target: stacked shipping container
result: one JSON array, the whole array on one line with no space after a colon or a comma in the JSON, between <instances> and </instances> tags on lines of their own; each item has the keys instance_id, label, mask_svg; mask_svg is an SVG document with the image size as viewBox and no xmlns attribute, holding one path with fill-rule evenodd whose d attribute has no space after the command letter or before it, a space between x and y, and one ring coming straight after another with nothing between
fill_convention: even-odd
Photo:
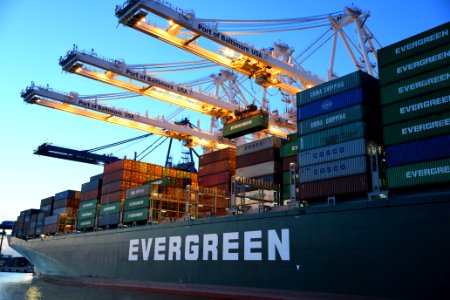
<instances>
[{"instance_id":1,"label":"stacked shipping container","mask_svg":"<svg viewBox=\"0 0 450 300\"><path fill-rule=\"evenodd\" d=\"M230 190L230 184L231 178L236 172L236 149L230 148L226 148L205 154L199 157L198 184L201 187L212 187L229 192Z\"/></svg>"},{"instance_id":2,"label":"stacked shipping container","mask_svg":"<svg viewBox=\"0 0 450 300\"><path fill-rule=\"evenodd\" d=\"M379 73L381 88L382 119L386 151L388 188L394 189L431 184L442 184L450 182L450 34L450 22L442 25L379 50Z\"/></svg>"},{"instance_id":3,"label":"stacked shipping container","mask_svg":"<svg viewBox=\"0 0 450 300\"><path fill-rule=\"evenodd\" d=\"M148 222L149 218L150 196L149 198L150 190L150 184L146 184L138 187L131 188L126 191L126 199L124 205L123 222L124 224L137 223L143 223Z\"/></svg>"},{"instance_id":4,"label":"stacked shipping container","mask_svg":"<svg viewBox=\"0 0 450 300\"><path fill-rule=\"evenodd\" d=\"M288 135L288 138L286 142L282 144L280 154L282 160L283 184L281 194L281 200L290 200L290 177L291 179L290 167L291 163L295 163L295 173L298 175L299 165L298 162L298 136L297 132L292 134ZM298 187L297 183L298 177L294 179L295 187L295 191L296 195L295 199L298 199L298 193L297 189Z\"/></svg>"},{"instance_id":5,"label":"stacked shipping container","mask_svg":"<svg viewBox=\"0 0 450 300\"><path fill-rule=\"evenodd\" d=\"M298 116L299 156L300 174L299 199L311 199L342 194L355 194L367 192L371 189L370 167L368 153L369 144L377 144L381 141L380 126L380 117L378 101L378 80L362 72L358 71L307 90L297 94Z\"/></svg>"},{"instance_id":6,"label":"stacked shipping container","mask_svg":"<svg viewBox=\"0 0 450 300\"><path fill-rule=\"evenodd\" d=\"M54 198L52 214L44 218L44 225L43 234L52 234L56 233L69 232L73 231L75 223L76 213L78 209L80 201L80 191L71 190L68 190L55 194Z\"/></svg>"},{"instance_id":7,"label":"stacked shipping container","mask_svg":"<svg viewBox=\"0 0 450 300\"><path fill-rule=\"evenodd\" d=\"M81 189L81 198L77 214L76 230L91 230L95 227L96 223L97 211L97 206L100 201L103 174L99 174L91 177L89 182L82 184Z\"/></svg>"}]
</instances>

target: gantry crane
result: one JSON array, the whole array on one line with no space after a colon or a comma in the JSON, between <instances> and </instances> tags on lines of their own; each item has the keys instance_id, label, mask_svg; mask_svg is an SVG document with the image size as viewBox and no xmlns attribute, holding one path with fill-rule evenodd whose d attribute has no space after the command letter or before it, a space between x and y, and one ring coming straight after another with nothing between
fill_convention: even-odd
<instances>
[{"instance_id":1,"label":"gantry crane","mask_svg":"<svg viewBox=\"0 0 450 300\"><path fill-rule=\"evenodd\" d=\"M75 93L68 94L54 91L49 88L40 87L33 84L22 91L21 95L25 102L40 105L75 114L127 127L136 129L166 137L173 138L183 141L187 147L191 147L200 146L211 149L220 149L228 147L235 147L235 143L220 136L187 126L180 125L166 121L162 118L153 118L148 116L144 116L135 112L98 103L98 101L81 98Z\"/></svg>"},{"instance_id":2,"label":"gantry crane","mask_svg":"<svg viewBox=\"0 0 450 300\"><path fill-rule=\"evenodd\" d=\"M258 49L219 30L218 25L222 20L216 20L198 19L193 12L173 7L167 1L153 0L128 0L123 6L116 6L116 15L120 23L130 27L223 66L254 78L257 83L265 87L274 86L289 93L293 94L325 81L307 71L290 59L285 57L291 55L293 51L281 51L281 55L276 54L277 48L284 49L284 45L275 46L272 50ZM334 33L328 78L332 80L335 76L333 69L334 64L337 36L341 37L357 69L364 69L367 73L374 75L375 66L369 59L370 52L377 61L376 52L371 42L373 36L364 24L369 14L357 9L346 8L343 13L332 14L328 16L301 18L301 22L326 20L326 24ZM354 22L359 44L355 49L362 55L362 64L358 62L353 52L349 41L342 28ZM199 38L205 38L223 47L217 51L211 51L199 45ZM168 21L167 28L160 28L148 19L150 15L157 16ZM285 20L264 20L264 22L292 22L293 18ZM297 85L289 79L295 78Z\"/></svg>"},{"instance_id":3,"label":"gantry crane","mask_svg":"<svg viewBox=\"0 0 450 300\"><path fill-rule=\"evenodd\" d=\"M110 60L99 57L91 53L75 49L68 51L66 55L60 58L60 64L65 71L69 72L125 89L134 93L160 100L204 114L225 120L235 117L235 112L244 109L240 104L224 101L216 97L194 90L188 86L164 80L153 75L148 74L144 71L136 71L133 67L129 66L122 60ZM269 122L269 126L264 131L269 134L281 137L286 138L287 134L296 130L296 125L295 120L284 120L271 115Z\"/></svg>"}]
</instances>

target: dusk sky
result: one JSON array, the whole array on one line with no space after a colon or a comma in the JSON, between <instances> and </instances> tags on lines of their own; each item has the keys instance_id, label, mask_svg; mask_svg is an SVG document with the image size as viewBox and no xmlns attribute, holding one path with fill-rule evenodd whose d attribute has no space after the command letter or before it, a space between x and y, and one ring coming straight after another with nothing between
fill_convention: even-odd
<instances>
[{"instance_id":1,"label":"dusk sky","mask_svg":"<svg viewBox=\"0 0 450 300\"><path fill-rule=\"evenodd\" d=\"M82 95L90 95L120 92L118 88L62 71L57 60L76 44L79 49L93 50L100 56L113 59L124 59L128 64L161 63L197 60L201 58L119 24L114 13L115 6L124 3L116 1L61 0L57 1L12 1L2 0L0 4L0 46L1 86L0 93L3 106L1 119L0 178L1 195L0 202L0 220L15 220L20 211L30 208L39 208L40 200L68 189L80 190L82 183L89 181L90 177L103 172L103 167L34 155L33 151L41 144L46 142L61 146L83 150L108 144L143 134L142 132L35 105L24 104L19 93L32 82L66 92L75 91ZM319 0L313 1L291 0L279 1L246 1L239 0L217 1L194 0L190 1L174 0L168 2L183 9L193 9L197 18L238 19L276 19L313 16L343 11L345 7L353 5L371 14L366 23L380 43L384 46L450 21L450 0L409 1L393 0L363 1ZM263 35L240 35L238 39L253 44L259 49L271 46L276 41L284 42L300 51L318 37L321 31L293 31L286 33ZM224 68L219 67L203 70L156 74L167 80L181 83L207 76ZM330 58L329 53L330 45L324 45L325 53L312 58L304 68L325 78ZM157 141L158 135L126 148L111 148L102 153L131 157ZM153 116L170 114L178 108L152 99L147 99L149 114ZM343 75L355 71L341 43L338 47L338 74ZM164 164L168 145L167 141L143 160L155 164ZM209 130L209 120L185 109L172 120L188 117L195 124L201 118L201 129ZM182 144L176 140L172 153L175 163L181 159ZM201 154L201 148L195 149Z\"/></svg>"}]
</instances>

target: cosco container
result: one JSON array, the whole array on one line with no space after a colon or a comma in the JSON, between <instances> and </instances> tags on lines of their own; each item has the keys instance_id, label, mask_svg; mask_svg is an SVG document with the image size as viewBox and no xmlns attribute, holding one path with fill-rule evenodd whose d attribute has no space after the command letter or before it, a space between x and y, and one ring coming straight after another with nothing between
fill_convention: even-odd
<instances>
[{"instance_id":1,"label":"cosco container","mask_svg":"<svg viewBox=\"0 0 450 300\"><path fill-rule=\"evenodd\" d=\"M150 187L150 185L149 184L145 184L137 187L130 188L126 190L126 199L130 199L138 197L147 196L149 195Z\"/></svg>"},{"instance_id":2,"label":"cosco container","mask_svg":"<svg viewBox=\"0 0 450 300\"><path fill-rule=\"evenodd\" d=\"M98 203L98 199L91 199L91 200L80 202L79 207L79 209L80 211L88 209L96 208Z\"/></svg>"},{"instance_id":3,"label":"cosco container","mask_svg":"<svg viewBox=\"0 0 450 300\"><path fill-rule=\"evenodd\" d=\"M419 186L427 184L431 184L450 183L450 159L444 159L442 160L431 161L396 167L387 169L387 176L388 188L394 189L395 188L399 188L415 186Z\"/></svg>"},{"instance_id":4,"label":"cosco container","mask_svg":"<svg viewBox=\"0 0 450 300\"><path fill-rule=\"evenodd\" d=\"M384 125L400 122L432 114L448 111L450 110L450 89L446 89L435 93L427 94L423 96L385 106L382 109L382 121Z\"/></svg>"},{"instance_id":5,"label":"cosco container","mask_svg":"<svg viewBox=\"0 0 450 300\"><path fill-rule=\"evenodd\" d=\"M405 143L388 146L385 149L387 166L391 167L425 161L441 159L450 157L450 135L446 135Z\"/></svg>"},{"instance_id":6,"label":"cosco container","mask_svg":"<svg viewBox=\"0 0 450 300\"><path fill-rule=\"evenodd\" d=\"M116 225L119 224L120 220L120 213L110 213L112 214L100 215L98 218L98 226Z\"/></svg>"},{"instance_id":7,"label":"cosco container","mask_svg":"<svg viewBox=\"0 0 450 300\"><path fill-rule=\"evenodd\" d=\"M279 161L267 161L269 162L265 162L254 165L236 169L236 176L250 177L254 177L266 175L271 174L280 173L281 169L281 165Z\"/></svg>"},{"instance_id":8,"label":"cosco container","mask_svg":"<svg viewBox=\"0 0 450 300\"><path fill-rule=\"evenodd\" d=\"M260 113L238 120L228 124L224 124L223 131L223 137L232 139L238 137L251 133L266 129L268 128L269 118L268 113L258 112Z\"/></svg>"},{"instance_id":9,"label":"cosco container","mask_svg":"<svg viewBox=\"0 0 450 300\"><path fill-rule=\"evenodd\" d=\"M149 217L149 213L148 209L136 209L138 210L133 210L124 212L123 221L125 223L135 222L142 221L147 221Z\"/></svg>"},{"instance_id":10,"label":"cosco container","mask_svg":"<svg viewBox=\"0 0 450 300\"><path fill-rule=\"evenodd\" d=\"M100 216L110 214L120 213L120 202L114 202L116 203L111 203L103 205L100 207L99 214Z\"/></svg>"},{"instance_id":11,"label":"cosco container","mask_svg":"<svg viewBox=\"0 0 450 300\"><path fill-rule=\"evenodd\" d=\"M340 110L322 115L302 121L298 122L298 134L303 135L308 134L317 131L323 130L342 125L348 123L360 120L368 116L373 116L377 114L374 111L369 109L369 107L361 105L356 105Z\"/></svg>"},{"instance_id":12,"label":"cosco container","mask_svg":"<svg viewBox=\"0 0 450 300\"><path fill-rule=\"evenodd\" d=\"M350 140L366 137L369 138L373 138L375 128L368 127L365 122L359 121L357 122L351 123L337 127L307 135L300 137L300 151L302 152L310 149L317 148L340 143ZM378 128L375 130L379 130Z\"/></svg>"},{"instance_id":13,"label":"cosco container","mask_svg":"<svg viewBox=\"0 0 450 300\"><path fill-rule=\"evenodd\" d=\"M378 60L379 68L381 68L396 61L402 60L413 55L414 55L428 51L442 45L450 43L450 37L449 32L450 26L450 22L446 23L403 40L378 50Z\"/></svg>"},{"instance_id":14,"label":"cosco container","mask_svg":"<svg viewBox=\"0 0 450 300\"><path fill-rule=\"evenodd\" d=\"M297 105L299 106L327 97L340 93L344 92L351 89L362 86L368 89L373 89L377 88L378 84L378 80L364 72L360 71L357 71L341 77L324 83L308 89L297 94Z\"/></svg>"},{"instance_id":15,"label":"cosco container","mask_svg":"<svg viewBox=\"0 0 450 300\"><path fill-rule=\"evenodd\" d=\"M236 148L236 155L238 156L243 155L249 153L251 153L269 148L280 148L281 146L282 140L278 137L274 136L266 138L239 145Z\"/></svg>"},{"instance_id":16,"label":"cosco container","mask_svg":"<svg viewBox=\"0 0 450 300\"><path fill-rule=\"evenodd\" d=\"M416 75L434 70L450 64L450 43L443 46L409 58L401 61L397 61L390 65L379 69L379 76L380 84L383 85L400 80L406 79Z\"/></svg>"},{"instance_id":17,"label":"cosco container","mask_svg":"<svg viewBox=\"0 0 450 300\"><path fill-rule=\"evenodd\" d=\"M208 153L204 154L199 157L199 165L204 165L212 163L217 161L224 160L228 160L233 159L236 155L236 149L232 148L223 148L225 149L218 150Z\"/></svg>"},{"instance_id":18,"label":"cosco container","mask_svg":"<svg viewBox=\"0 0 450 300\"><path fill-rule=\"evenodd\" d=\"M419 139L448 134L450 133L450 112L448 112L412 120L384 127L384 144L387 145L406 142Z\"/></svg>"},{"instance_id":19,"label":"cosco container","mask_svg":"<svg viewBox=\"0 0 450 300\"><path fill-rule=\"evenodd\" d=\"M314 181L322 180L332 178L341 177L364 173L367 171L367 156L359 156L346 159L333 161L325 163L307 166L300 168L300 174L299 179L300 183L304 183Z\"/></svg>"},{"instance_id":20,"label":"cosco container","mask_svg":"<svg viewBox=\"0 0 450 300\"><path fill-rule=\"evenodd\" d=\"M352 106L359 104L364 104L372 102L376 100L378 101L377 95L379 94L374 91L368 90L361 87L357 87L348 91L325 98L319 100L300 107L298 109L298 116L297 114L298 121L303 121L307 119L326 114Z\"/></svg>"},{"instance_id":21,"label":"cosco container","mask_svg":"<svg viewBox=\"0 0 450 300\"><path fill-rule=\"evenodd\" d=\"M304 183L299 185L299 199L308 199L320 197L325 197L344 194L359 193L363 193L368 192L371 186L369 182L368 174L365 173L356 175L319 181Z\"/></svg>"},{"instance_id":22,"label":"cosco container","mask_svg":"<svg viewBox=\"0 0 450 300\"><path fill-rule=\"evenodd\" d=\"M436 70L411 78L387 85L381 88L380 97L381 95L381 104L385 105L397 102L406 99L416 97L443 89L448 89L450 86L450 66L447 66L440 69Z\"/></svg>"},{"instance_id":23,"label":"cosco container","mask_svg":"<svg viewBox=\"0 0 450 300\"><path fill-rule=\"evenodd\" d=\"M96 216L97 211L96 208L91 208L93 209L82 210L84 211L78 211L77 216L77 220L79 220L95 218Z\"/></svg>"},{"instance_id":24,"label":"cosco container","mask_svg":"<svg viewBox=\"0 0 450 300\"><path fill-rule=\"evenodd\" d=\"M93 219L85 219L78 221L77 220L76 229L78 230L90 228L93 228L95 225L95 218L91 218Z\"/></svg>"},{"instance_id":25,"label":"cosco container","mask_svg":"<svg viewBox=\"0 0 450 300\"><path fill-rule=\"evenodd\" d=\"M315 164L321 163L329 161L342 159L350 157L362 155L367 153L367 143L365 139L358 139L327 146L313 149L300 152L299 159L299 165L302 167L310 165Z\"/></svg>"},{"instance_id":26,"label":"cosco container","mask_svg":"<svg viewBox=\"0 0 450 300\"><path fill-rule=\"evenodd\" d=\"M268 148L262 150L242 155L240 155L236 156L236 166L237 168L241 168L254 165L265 162L270 161L279 160L280 152L281 151L277 148Z\"/></svg>"},{"instance_id":27,"label":"cosco container","mask_svg":"<svg viewBox=\"0 0 450 300\"><path fill-rule=\"evenodd\" d=\"M128 199L126 200L124 206L124 211L139 209L148 208L150 203L149 197L147 196L143 196L138 198Z\"/></svg>"}]
</instances>

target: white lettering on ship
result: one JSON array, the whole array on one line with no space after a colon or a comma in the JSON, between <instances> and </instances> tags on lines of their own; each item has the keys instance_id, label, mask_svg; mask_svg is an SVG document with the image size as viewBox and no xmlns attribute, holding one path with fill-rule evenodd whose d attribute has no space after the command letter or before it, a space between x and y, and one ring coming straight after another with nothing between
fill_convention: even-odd
<instances>
[{"instance_id":1,"label":"white lettering on ship","mask_svg":"<svg viewBox=\"0 0 450 300\"><path fill-rule=\"evenodd\" d=\"M289 229L281 229L281 238L277 230L272 230L262 231L262 230L239 232L227 232L220 235L214 233L199 235L188 235L184 237L179 236L159 237L144 239L131 239L129 242L128 261L147 261L151 260L156 261L180 261L184 260L189 261L202 260L206 261L210 260L215 261L219 260L236 261L241 259L247 261L261 261L265 259L272 261L279 259L286 261L290 261L290 252Z\"/></svg>"}]
</instances>

